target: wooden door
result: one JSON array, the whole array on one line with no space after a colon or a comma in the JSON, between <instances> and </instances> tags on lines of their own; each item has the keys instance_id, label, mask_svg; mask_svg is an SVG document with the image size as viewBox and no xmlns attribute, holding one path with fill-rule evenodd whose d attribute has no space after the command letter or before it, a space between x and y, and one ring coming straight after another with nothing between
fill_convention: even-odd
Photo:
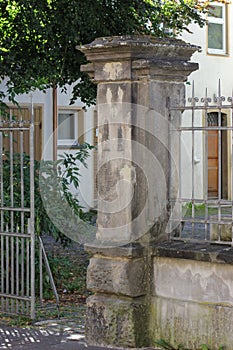
<instances>
[{"instance_id":1,"label":"wooden door","mask_svg":"<svg viewBox=\"0 0 233 350\"><path fill-rule=\"evenodd\" d=\"M218 131L216 130L209 130L208 133L208 197L218 197L218 162L219 164L218 157Z\"/></svg>"},{"instance_id":2,"label":"wooden door","mask_svg":"<svg viewBox=\"0 0 233 350\"><path fill-rule=\"evenodd\" d=\"M224 130L221 131L220 152L219 151L219 130L208 130L208 197L213 198L219 197L219 189L221 199L228 199L228 148L227 143L228 135L228 131ZM208 126L227 126L227 115L221 112L221 117L219 122L219 116L218 112L212 112L208 114ZM219 181L219 164L221 164L220 190L218 185ZM219 162L219 160L219 154L221 158Z\"/></svg>"},{"instance_id":3,"label":"wooden door","mask_svg":"<svg viewBox=\"0 0 233 350\"><path fill-rule=\"evenodd\" d=\"M42 156L42 106L35 106L34 109L34 156L36 160L40 161ZM12 118L18 120L22 119L29 122L31 118L31 111L29 107L21 107L20 109L16 107L11 107L9 113L11 112ZM13 131L13 149L14 153L20 153L20 131ZM29 133L24 136L23 143L23 150L26 154L30 154L29 145ZM9 149L9 139L8 135L5 135L4 142L4 148L7 152Z\"/></svg>"}]
</instances>

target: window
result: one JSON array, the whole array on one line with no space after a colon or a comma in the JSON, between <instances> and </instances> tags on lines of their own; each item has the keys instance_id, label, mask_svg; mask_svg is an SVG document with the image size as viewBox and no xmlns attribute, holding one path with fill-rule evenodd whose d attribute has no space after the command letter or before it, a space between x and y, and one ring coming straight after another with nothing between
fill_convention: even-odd
<instances>
[{"instance_id":1,"label":"window","mask_svg":"<svg viewBox=\"0 0 233 350\"><path fill-rule=\"evenodd\" d=\"M210 7L208 14L208 53L215 54L226 54L226 5L219 3L213 3Z\"/></svg>"},{"instance_id":2,"label":"window","mask_svg":"<svg viewBox=\"0 0 233 350\"><path fill-rule=\"evenodd\" d=\"M59 109L58 114L58 145L61 146L63 145L68 146L74 146L83 143L83 114L81 110L73 110Z\"/></svg>"}]
</instances>

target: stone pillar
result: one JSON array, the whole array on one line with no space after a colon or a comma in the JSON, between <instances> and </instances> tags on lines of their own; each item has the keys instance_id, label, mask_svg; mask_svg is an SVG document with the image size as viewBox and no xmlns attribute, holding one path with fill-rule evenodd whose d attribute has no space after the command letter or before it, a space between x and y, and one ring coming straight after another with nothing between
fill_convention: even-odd
<instances>
[{"instance_id":1,"label":"stone pillar","mask_svg":"<svg viewBox=\"0 0 233 350\"><path fill-rule=\"evenodd\" d=\"M87 342L91 345L126 347L141 347L150 345L147 323L148 319L150 292L150 243L168 239L166 229L169 217L168 200L170 167L168 102L179 103L184 97L184 82L189 74L198 68L197 64L188 61L197 48L177 39L158 39L145 36L135 37L134 36L100 38L89 44L79 48L86 56L90 63L82 67L93 79L97 84L97 102L99 133L98 150L98 225L96 241L85 246L92 256L88 270L87 281L88 288L95 293L88 301L86 332Z\"/></svg>"}]
</instances>

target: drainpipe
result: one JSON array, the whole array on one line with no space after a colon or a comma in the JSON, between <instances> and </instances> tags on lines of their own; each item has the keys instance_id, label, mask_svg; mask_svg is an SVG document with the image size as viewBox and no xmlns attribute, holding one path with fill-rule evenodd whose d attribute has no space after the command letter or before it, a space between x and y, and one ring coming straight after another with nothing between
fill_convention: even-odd
<instances>
[{"instance_id":1,"label":"drainpipe","mask_svg":"<svg viewBox=\"0 0 233 350\"><path fill-rule=\"evenodd\" d=\"M57 89L55 85L54 86L52 91L53 103L52 101L53 105L53 160L57 160L57 136L58 118L57 101Z\"/></svg>"}]
</instances>

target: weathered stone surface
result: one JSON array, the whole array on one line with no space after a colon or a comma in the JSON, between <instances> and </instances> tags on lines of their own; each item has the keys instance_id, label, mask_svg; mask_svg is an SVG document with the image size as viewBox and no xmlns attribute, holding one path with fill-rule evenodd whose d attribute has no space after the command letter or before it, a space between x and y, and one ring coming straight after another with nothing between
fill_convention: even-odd
<instances>
[{"instance_id":1,"label":"weathered stone surface","mask_svg":"<svg viewBox=\"0 0 233 350\"><path fill-rule=\"evenodd\" d=\"M93 64L88 66L87 70L92 77L91 68L94 72L94 79L98 84L97 95L99 132L98 153L98 164L99 168L98 183L99 196L98 201L98 225L97 238L101 241L129 242L149 239L160 241L168 238L165 232L168 219L167 210L168 181L170 170L168 137L169 125L167 103L168 95L173 105L184 97L184 88L183 83L190 72L197 69L197 64L189 62L190 57L198 48L176 39L159 39L146 36L125 36L119 37L97 38L94 42L79 48ZM170 144L175 145L173 140Z\"/></svg>"},{"instance_id":2,"label":"weathered stone surface","mask_svg":"<svg viewBox=\"0 0 233 350\"><path fill-rule=\"evenodd\" d=\"M141 296L146 294L146 264L144 258L134 259L118 259L98 257L93 257L90 262L87 273L87 288L95 292L111 293L133 297Z\"/></svg>"},{"instance_id":3,"label":"weathered stone surface","mask_svg":"<svg viewBox=\"0 0 233 350\"><path fill-rule=\"evenodd\" d=\"M147 306L144 298L136 298L132 299L128 298L123 299L107 295L98 295L88 298L87 305L86 332L86 340L89 345L110 346L114 346L128 348L135 348L149 345L148 328L147 319L148 321Z\"/></svg>"},{"instance_id":4,"label":"weathered stone surface","mask_svg":"<svg viewBox=\"0 0 233 350\"><path fill-rule=\"evenodd\" d=\"M78 47L78 49L85 53L88 61L95 62L98 68L100 62L106 62L110 63L109 68L105 70L112 73L109 75L102 71L102 75L98 75L100 69L96 69L95 79L101 81L104 73L105 79L109 79L114 72L113 79L117 77L122 78L122 61L134 61L135 59L139 60L140 65L136 64L135 68L137 69L148 68L148 61L153 61L167 73L176 71L176 66L177 64L183 77L188 75L195 69L197 69L197 64L193 63L187 64L191 56L200 47L188 44L181 40L170 38L159 39L148 36L123 36L121 37L116 37L98 38L88 45ZM176 73L176 79L180 76ZM189 70L185 69L188 65ZM115 65L111 66L115 61Z\"/></svg>"},{"instance_id":5,"label":"weathered stone surface","mask_svg":"<svg viewBox=\"0 0 233 350\"><path fill-rule=\"evenodd\" d=\"M232 266L227 264L218 264L189 260L165 258L154 258L154 283L153 294L165 298L172 298L178 300L184 300L192 302L208 303L225 303L232 307L233 307L233 291Z\"/></svg>"},{"instance_id":6,"label":"weathered stone surface","mask_svg":"<svg viewBox=\"0 0 233 350\"><path fill-rule=\"evenodd\" d=\"M198 303L159 297L153 297L150 312L150 324L151 346L156 346L156 341L159 339L163 339L168 340L176 349L180 343L184 348L196 350L196 349L200 349L201 344L206 344L209 349L218 350L222 344L226 350L233 350L233 325L232 321L233 317L233 308L223 304Z\"/></svg>"},{"instance_id":7,"label":"weathered stone surface","mask_svg":"<svg viewBox=\"0 0 233 350\"><path fill-rule=\"evenodd\" d=\"M233 293L232 266L228 264L223 264L186 259L159 257L154 257L154 271L153 286L150 313L150 333L152 341L151 345L155 344L156 340L161 338L166 339L175 346L179 344L191 349L195 349L199 348L201 344L205 343L212 349L218 349L221 344L225 346L228 350L233 350L233 328L231 320L233 316ZM176 245L178 250L178 242Z\"/></svg>"},{"instance_id":8,"label":"weathered stone surface","mask_svg":"<svg viewBox=\"0 0 233 350\"><path fill-rule=\"evenodd\" d=\"M126 244L121 244L113 242L101 242L97 240L95 242L89 243L85 245L85 249L88 253L92 255L96 254L111 257L119 257L136 258L143 257L145 254L145 248L138 243L134 242L133 242Z\"/></svg>"},{"instance_id":9,"label":"weathered stone surface","mask_svg":"<svg viewBox=\"0 0 233 350\"><path fill-rule=\"evenodd\" d=\"M131 78L131 66L130 61L126 61L122 62L120 59L119 61L105 62L96 63L95 66L95 80L100 81L114 81L119 80L117 81L129 79Z\"/></svg>"},{"instance_id":10,"label":"weathered stone surface","mask_svg":"<svg viewBox=\"0 0 233 350\"><path fill-rule=\"evenodd\" d=\"M222 245L215 245L208 243L190 243L170 241L169 242L165 242L158 244L154 244L152 247L152 255L159 257L163 257L183 259L202 261L209 262L218 263L225 264L223 263L233 264L233 247Z\"/></svg>"}]
</instances>

